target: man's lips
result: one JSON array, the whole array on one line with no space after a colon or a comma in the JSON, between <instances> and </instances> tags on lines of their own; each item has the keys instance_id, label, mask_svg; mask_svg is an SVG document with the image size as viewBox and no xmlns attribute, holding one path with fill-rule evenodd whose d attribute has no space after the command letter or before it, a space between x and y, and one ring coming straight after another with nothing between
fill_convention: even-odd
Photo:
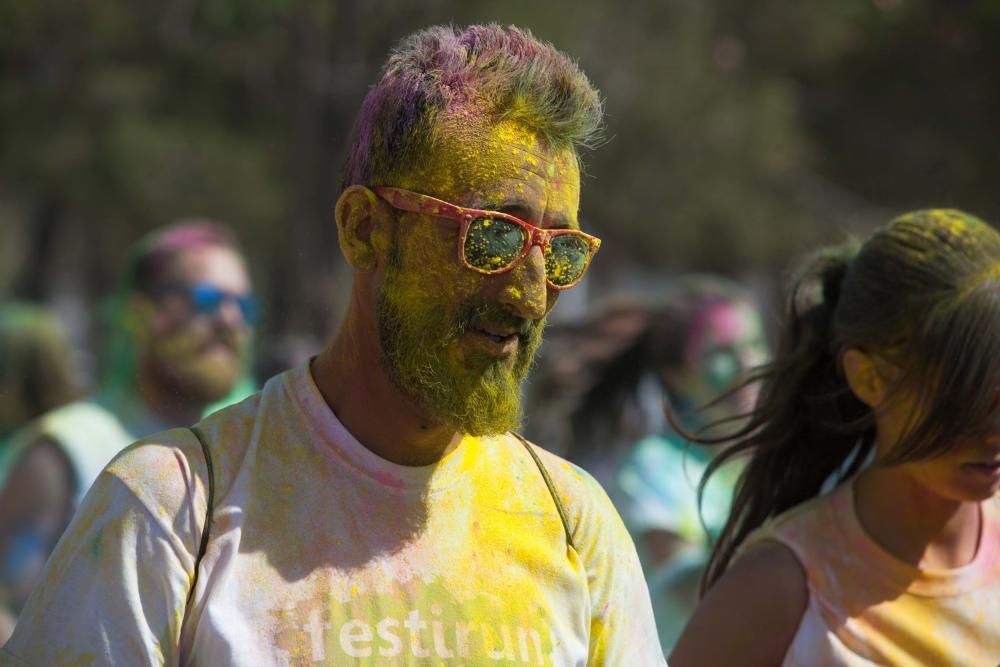
<instances>
[{"instance_id":1,"label":"man's lips","mask_svg":"<svg viewBox=\"0 0 1000 667\"><path fill-rule=\"evenodd\" d=\"M487 337L496 342L503 342L512 338L519 338L521 334L516 330L501 327L485 326L472 327L472 331Z\"/></svg>"},{"instance_id":2,"label":"man's lips","mask_svg":"<svg viewBox=\"0 0 1000 667\"><path fill-rule=\"evenodd\" d=\"M521 346L523 336L517 329L486 325L469 327L468 332L476 343L476 347L489 354L500 357L512 355L518 351Z\"/></svg>"},{"instance_id":3,"label":"man's lips","mask_svg":"<svg viewBox=\"0 0 1000 667\"><path fill-rule=\"evenodd\" d=\"M213 339L202 345L199 351L200 353L205 354L219 352L225 352L234 356L238 355L237 345L234 343L226 340L218 339Z\"/></svg>"}]
</instances>

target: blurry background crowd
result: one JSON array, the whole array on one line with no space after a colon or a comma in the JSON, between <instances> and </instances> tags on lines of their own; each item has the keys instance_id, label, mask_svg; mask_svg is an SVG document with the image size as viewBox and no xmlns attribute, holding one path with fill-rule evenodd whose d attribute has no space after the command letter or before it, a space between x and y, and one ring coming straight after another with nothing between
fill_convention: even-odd
<instances>
[{"instance_id":1,"label":"blurry background crowd","mask_svg":"<svg viewBox=\"0 0 1000 667\"><path fill-rule=\"evenodd\" d=\"M752 396L736 394L698 417L689 413L767 358L768 339L783 278L796 255L852 232L865 232L903 210L954 205L993 221L1000 218L994 181L1000 167L1000 0L819 0L802 4L770 0L639 0L623 3L451 0L342 2L334 0L109 0L73 3L0 1L0 444L41 413L98 389L115 363L123 280L137 240L174 219L195 216L224 221L238 238L257 300L251 318L240 292L186 294L209 316L227 304L240 309L224 316L255 325L243 376L229 388L233 399L314 353L340 320L350 276L340 255L332 215L347 129L386 52L398 38L425 24L491 22L521 24L576 58L606 98L607 143L585 157L580 224L605 242L584 283L561 296L527 394L525 431L543 446L567 456L599 477L618 504L646 565L665 645L688 608L709 537L722 524L734 475L719 474L699 513L693 489L710 456L687 446L663 415L664 398L670 398L686 429L745 410Z\"/></svg>"}]
</instances>

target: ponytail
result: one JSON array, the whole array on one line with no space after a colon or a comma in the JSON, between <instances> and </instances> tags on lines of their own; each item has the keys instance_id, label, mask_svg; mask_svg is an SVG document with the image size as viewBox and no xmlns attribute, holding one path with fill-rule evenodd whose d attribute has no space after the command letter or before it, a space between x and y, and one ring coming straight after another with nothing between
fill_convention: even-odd
<instances>
[{"instance_id":1,"label":"ponytail","mask_svg":"<svg viewBox=\"0 0 1000 667\"><path fill-rule=\"evenodd\" d=\"M988 224L959 210L935 209L905 214L878 230L861 246L852 242L814 254L799 275L787 303L784 327L775 361L757 370L747 382L760 382L758 403L736 434L714 439L692 437L692 441L730 446L709 465L698 491L702 495L708 477L727 461L740 457L750 458L737 484L731 513L712 554L702 582L703 592L719 579L748 535L769 519L819 494L826 479L838 472L841 479L853 475L867 459L876 437L873 411L852 394L838 364L841 352L854 347L879 356L903 371L889 386L886 401L895 401L905 394L913 400L908 427L880 458L878 465L895 465L952 452L958 443L978 436L994 422L1000 376L1000 277L995 270L1000 258L1000 234Z\"/></svg>"},{"instance_id":2,"label":"ponytail","mask_svg":"<svg viewBox=\"0 0 1000 667\"><path fill-rule=\"evenodd\" d=\"M839 369L839 347L833 339L833 322L845 276L859 245L851 242L822 251L808 259L794 282L786 307L776 355L772 362L754 371L745 384L760 383L758 402L742 427L731 435L714 439L689 436L696 443L730 445L710 463L699 485L699 500L711 475L731 459L750 458L737 483L731 512L710 558L702 582L702 594L719 579L748 535L770 518L818 494L825 480L848 463L845 475L853 474L863 461L875 438L870 410L851 393ZM862 449L855 457L850 455L858 443Z\"/></svg>"}]
</instances>

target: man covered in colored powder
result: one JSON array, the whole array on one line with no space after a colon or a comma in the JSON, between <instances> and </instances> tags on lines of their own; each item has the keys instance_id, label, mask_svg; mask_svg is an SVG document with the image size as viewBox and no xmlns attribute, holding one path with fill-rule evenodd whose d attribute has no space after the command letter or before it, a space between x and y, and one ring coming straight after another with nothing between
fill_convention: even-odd
<instances>
[{"instance_id":1,"label":"man covered in colored powder","mask_svg":"<svg viewBox=\"0 0 1000 667\"><path fill-rule=\"evenodd\" d=\"M597 91L566 56L519 29L489 26L426 29L402 40L364 102L352 138L336 219L343 253L355 271L350 304L340 331L317 358L268 382L262 392L195 425L144 439L116 458L102 474L47 567L6 650L13 656L37 664L372 665L663 665L648 594L633 544L603 490L584 472L512 435L520 416L519 387L540 341L542 325L559 292L578 283L600 243L578 229L579 173L577 149L594 141L602 118Z\"/></svg>"},{"instance_id":2,"label":"man covered in colored powder","mask_svg":"<svg viewBox=\"0 0 1000 667\"><path fill-rule=\"evenodd\" d=\"M198 420L209 407L233 393L241 379L255 311L249 278L234 235L220 224L203 220L182 221L158 230L138 244L126 271L115 310L111 366L97 395L50 410L14 433L4 447L0 472L0 600L15 613L23 606L41 569L87 490L112 458L138 438Z\"/></svg>"}]
</instances>

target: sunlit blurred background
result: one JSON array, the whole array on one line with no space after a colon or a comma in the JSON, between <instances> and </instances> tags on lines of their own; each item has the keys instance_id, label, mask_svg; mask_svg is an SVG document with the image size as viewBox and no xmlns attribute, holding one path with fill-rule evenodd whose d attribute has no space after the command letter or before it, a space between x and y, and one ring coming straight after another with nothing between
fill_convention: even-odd
<instances>
[{"instance_id":1,"label":"sunlit blurred background","mask_svg":"<svg viewBox=\"0 0 1000 667\"><path fill-rule=\"evenodd\" d=\"M818 244L870 229L900 211L932 205L962 207L994 221L1000 214L995 180L1000 172L1000 1L818 0L635 0L628 2L453 0L398 1L186 0L96 0L76 2L1 0L0 22L0 297L49 303L66 323L78 352L93 374L104 337L99 307L118 277L127 247L146 231L180 216L203 215L227 221L244 241L264 311L256 341L262 347L286 334L327 337L342 314L350 276L339 254L332 212L348 128L389 47L404 34L427 24L495 21L523 26L576 57L606 98L608 142L585 158L581 222L606 242L587 283L564 297L554 317L573 319L615 294L653 295L672 275L695 270L716 272L743 280L770 304L792 257Z\"/></svg>"}]
</instances>

